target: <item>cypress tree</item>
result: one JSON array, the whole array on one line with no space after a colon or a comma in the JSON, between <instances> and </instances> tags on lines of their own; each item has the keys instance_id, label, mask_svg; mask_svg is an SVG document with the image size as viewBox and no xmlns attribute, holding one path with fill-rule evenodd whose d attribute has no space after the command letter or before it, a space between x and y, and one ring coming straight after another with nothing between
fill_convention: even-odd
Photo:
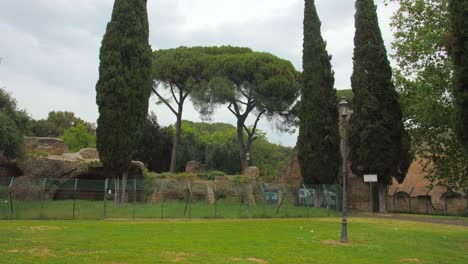
<instances>
[{"instance_id":1,"label":"cypress tree","mask_svg":"<svg viewBox=\"0 0 468 264\"><path fill-rule=\"evenodd\" d=\"M352 89L354 93L353 106L355 112L351 115L349 135L350 153L349 157L351 161L353 172L359 175L368 174L378 174L380 212L386 212L386 194L388 185L392 183L392 177L397 177L401 181L406 174L410 160L409 151L409 139L403 126L402 115L398 99L398 95L392 82L392 72L378 23L376 9L373 0L356 0L355 26L356 30L354 40L353 73L351 79Z\"/></svg>"},{"instance_id":2,"label":"cypress tree","mask_svg":"<svg viewBox=\"0 0 468 264\"><path fill-rule=\"evenodd\" d=\"M101 161L106 171L116 178L121 180L122 186L116 186L116 191L124 194L128 168L131 163L131 159L139 140L143 124L147 114L148 104L152 82L151 74L152 58L152 52L149 42L149 29L146 5L147 0L115 0L113 8L112 17L107 26L106 32L103 38L100 53L99 79L96 85L97 95L96 99L100 115L97 122L97 147Z\"/></svg>"},{"instance_id":3,"label":"cypress tree","mask_svg":"<svg viewBox=\"0 0 468 264\"><path fill-rule=\"evenodd\" d=\"M303 84L301 94L302 97L299 116L300 118L300 125L298 141L298 154L301 172L305 184L330 184L336 182L340 164L339 145L340 140L338 129L338 115L336 93L334 89L334 75L331 68L330 57L326 49L326 44L322 38L320 29L321 25L313 0L305 0L304 21L303 64Z\"/></svg>"},{"instance_id":4,"label":"cypress tree","mask_svg":"<svg viewBox=\"0 0 468 264\"><path fill-rule=\"evenodd\" d=\"M454 121L457 134L460 141L463 145L466 152L468 155L468 1L464 0L451 0L449 3L450 18L451 24L451 29L453 36L452 56L454 64L454 85L455 113Z\"/></svg>"}]
</instances>

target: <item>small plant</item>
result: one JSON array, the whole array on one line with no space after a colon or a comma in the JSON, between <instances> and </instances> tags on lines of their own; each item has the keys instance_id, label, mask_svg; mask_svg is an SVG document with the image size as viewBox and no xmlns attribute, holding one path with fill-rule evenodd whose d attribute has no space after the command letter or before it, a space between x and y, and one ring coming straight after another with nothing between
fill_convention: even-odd
<instances>
[{"instance_id":1,"label":"small plant","mask_svg":"<svg viewBox=\"0 0 468 264\"><path fill-rule=\"evenodd\" d=\"M33 151L35 152L31 152L29 155L29 156L34 157L47 157L50 155L45 151Z\"/></svg>"}]
</instances>

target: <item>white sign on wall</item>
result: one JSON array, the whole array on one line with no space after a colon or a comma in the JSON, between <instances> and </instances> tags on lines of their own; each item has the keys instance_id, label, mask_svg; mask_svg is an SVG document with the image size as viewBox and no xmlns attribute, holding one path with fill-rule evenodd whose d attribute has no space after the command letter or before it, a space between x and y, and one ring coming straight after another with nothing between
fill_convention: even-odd
<instances>
[{"instance_id":1,"label":"white sign on wall","mask_svg":"<svg viewBox=\"0 0 468 264\"><path fill-rule=\"evenodd\" d=\"M377 179L377 175L375 174L368 174L364 175L364 182L375 182L379 181Z\"/></svg>"}]
</instances>

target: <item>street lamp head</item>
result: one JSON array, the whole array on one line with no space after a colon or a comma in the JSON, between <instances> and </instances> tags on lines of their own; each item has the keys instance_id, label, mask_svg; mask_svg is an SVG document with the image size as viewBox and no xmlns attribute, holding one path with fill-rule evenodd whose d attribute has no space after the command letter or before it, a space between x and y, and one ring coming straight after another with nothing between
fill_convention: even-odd
<instances>
[{"instance_id":1,"label":"street lamp head","mask_svg":"<svg viewBox=\"0 0 468 264\"><path fill-rule=\"evenodd\" d=\"M350 113L351 108L350 103L346 100L347 99L343 96L341 100L338 105L339 110L339 114L342 116L348 116Z\"/></svg>"}]
</instances>

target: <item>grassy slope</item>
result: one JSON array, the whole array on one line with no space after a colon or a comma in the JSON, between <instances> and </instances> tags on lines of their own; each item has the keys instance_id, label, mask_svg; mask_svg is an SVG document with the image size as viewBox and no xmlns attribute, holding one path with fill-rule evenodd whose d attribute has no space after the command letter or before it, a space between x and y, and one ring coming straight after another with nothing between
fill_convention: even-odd
<instances>
[{"instance_id":1,"label":"grassy slope","mask_svg":"<svg viewBox=\"0 0 468 264\"><path fill-rule=\"evenodd\" d=\"M162 263L178 262L183 263L468 263L468 229L464 227L378 219L352 218L349 225L349 237L351 242L345 247L336 242L340 235L340 218L316 218L310 219L227 220L154 221L0 221L0 259L5 263L23 263L27 262L52 263Z\"/></svg>"}]
</instances>

